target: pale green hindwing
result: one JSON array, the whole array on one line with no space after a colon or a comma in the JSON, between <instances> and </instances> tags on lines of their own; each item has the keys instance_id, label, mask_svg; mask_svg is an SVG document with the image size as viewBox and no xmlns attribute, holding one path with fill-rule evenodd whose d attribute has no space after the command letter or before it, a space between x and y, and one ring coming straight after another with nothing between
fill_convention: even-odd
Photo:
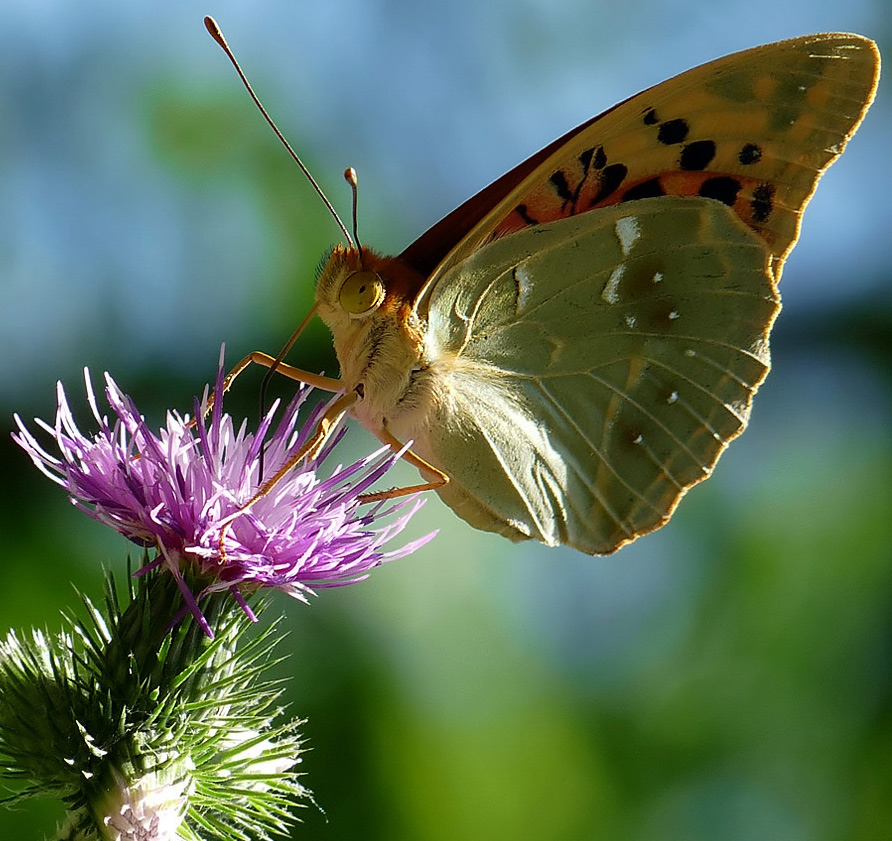
<instances>
[{"instance_id":1,"label":"pale green hindwing","mask_svg":"<svg viewBox=\"0 0 892 841\"><path fill-rule=\"evenodd\" d=\"M766 244L721 203L710 199L663 197L619 205L525 230L486 245L441 276L429 297L426 342L430 360L447 371L437 406L415 438L415 451L438 467L445 465L451 481L440 493L445 501L473 525L517 539L533 538L550 545L568 544L589 554L606 554L666 522L684 491L707 476L727 443L745 428L753 395L769 367L768 333L780 306Z\"/></svg>"}]
</instances>

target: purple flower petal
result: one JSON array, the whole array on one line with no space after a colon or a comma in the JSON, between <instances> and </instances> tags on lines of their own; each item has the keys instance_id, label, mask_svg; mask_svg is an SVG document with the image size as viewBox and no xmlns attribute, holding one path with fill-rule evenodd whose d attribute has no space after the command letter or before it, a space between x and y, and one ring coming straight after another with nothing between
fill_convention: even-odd
<instances>
[{"instance_id":1,"label":"purple flower petal","mask_svg":"<svg viewBox=\"0 0 892 841\"><path fill-rule=\"evenodd\" d=\"M325 406L313 409L307 422L298 428L298 411L312 389L302 385L274 427L275 405L252 435L244 422L237 428L222 408L222 354L212 411L207 412L208 391L196 405L197 423L172 411L157 434L151 431L133 402L106 373L105 397L116 418L113 425L100 413L89 375L85 370L87 400L99 430L91 438L79 430L60 382L57 393L58 409L53 427L37 419L36 424L53 438L62 458L46 451L17 415L14 438L46 476L66 488L76 506L141 546L155 546L159 555L137 574L164 563L177 579L188 607L207 634L211 632L197 604L206 593L229 589L247 615L255 619L243 595L261 587L275 587L304 602L315 588L337 586L361 580L383 562L410 554L433 537L433 533L394 550L384 551L383 546L401 533L424 500L411 497L385 507L382 502L360 511L360 496L400 458L386 447L346 467L338 465L322 479L318 474L322 461L333 452L345 430L336 429L316 459L301 459L264 497L254 499L260 485L260 455L263 451L264 474L271 477L284 467L312 433ZM188 591L181 572L189 564L195 564L211 582L197 596ZM382 518L398 514L397 518L381 524Z\"/></svg>"}]
</instances>

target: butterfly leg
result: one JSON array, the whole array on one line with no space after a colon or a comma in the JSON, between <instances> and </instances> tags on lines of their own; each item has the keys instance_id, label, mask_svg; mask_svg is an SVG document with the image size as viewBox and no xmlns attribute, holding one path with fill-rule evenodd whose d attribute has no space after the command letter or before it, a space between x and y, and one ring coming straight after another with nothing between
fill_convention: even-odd
<instances>
[{"instance_id":1,"label":"butterfly leg","mask_svg":"<svg viewBox=\"0 0 892 841\"><path fill-rule=\"evenodd\" d=\"M276 367L276 372L292 379L322 390L337 393L343 389L343 383L339 380L311 373L277 361L274 357L260 351L254 351L239 362L227 375L224 380L223 387L224 394L231 387L232 383L239 374L252 363L267 368Z\"/></svg>"},{"instance_id":2,"label":"butterfly leg","mask_svg":"<svg viewBox=\"0 0 892 841\"><path fill-rule=\"evenodd\" d=\"M343 384L337 379L326 377L302 370L281 362L268 354L260 351L254 351L242 359L225 377L223 382L222 393L226 393L236 378L252 363L269 369L275 366L277 372L291 379L325 391L336 393L343 389ZM215 393L211 393L207 404L206 413L210 411L214 406Z\"/></svg>"},{"instance_id":3,"label":"butterfly leg","mask_svg":"<svg viewBox=\"0 0 892 841\"><path fill-rule=\"evenodd\" d=\"M253 363L269 369L275 366L277 372L291 379L325 391L336 393L343 389L343 385L339 380L311 373L283 363L270 355L260 351L254 351L242 359L224 378L221 393L225 394L229 389L237 376ZM211 412L215 402L216 392L211 392L205 410L205 416Z\"/></svg>"},{"instance_id":4,"label":"butterfly leg","mask_svg":"<svg viewBox=\"0 0 892 841\"><path fill-rule=\"evenodd\" d=\"M436 490L448 483L449 479L447 475L418 456L410 450L403 451L404 445L395 438L384 426L374 432L381 442L389 446L394 453L401 453L402 458L421 472L423 474L432 474L433 478L427 482L400 488L394 488L384 491L363 494L358 498L364 503L382 501L431 490Z\"/></svg>"},{"instance_id":5,"label":"butterfly leg","mask_svg":"<svg viewBox=\"0 0 892 841\"><path fill-rule=\"evenodd\" d=\"M255 504L264 497L304 458L313 459L325 444L337 424L349 408L359 398L354 391L340 396L329 406L320 419L313 434L285 464L271 477L262 483L261 487L245 504L223 521L219 541L221 557L226 558L224 545L227 532L232 522L247 511Z\"/></svg>"},{"instance_id":6,"label":"butterfly leg","mask_svg":"<svg viewBox=\"0 0 892 841\"><path fill-rule=\"evenodd\" d=\"M260 488L252 498L242 507L241 511L245 511L259 499L267 495L276 484L304 458L312 459L316 457L328 439L333 429L350 407L358 398L354 391L340 396L328 407L318 422L312 435L296 453L271 477L263 482Z\"/></svg>"}]
</instances>

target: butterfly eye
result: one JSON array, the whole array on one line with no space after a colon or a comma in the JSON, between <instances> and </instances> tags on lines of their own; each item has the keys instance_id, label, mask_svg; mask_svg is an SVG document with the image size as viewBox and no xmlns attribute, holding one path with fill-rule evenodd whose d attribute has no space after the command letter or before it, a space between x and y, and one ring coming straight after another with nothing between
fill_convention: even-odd
<instances>
[{"instance_id":1,"label":"butterfly eye","mask_svg":"<svg viewBox=\"0 0 892 841\"><path fill-rule=\"evenodd\" d=\"M371 271L358 271L348 276L343 283L338 294L339 303L346 312L352 315L362 315L378 307L385 297L385 291L384 284L379 275Z\"/></svg>"}]
</instances>

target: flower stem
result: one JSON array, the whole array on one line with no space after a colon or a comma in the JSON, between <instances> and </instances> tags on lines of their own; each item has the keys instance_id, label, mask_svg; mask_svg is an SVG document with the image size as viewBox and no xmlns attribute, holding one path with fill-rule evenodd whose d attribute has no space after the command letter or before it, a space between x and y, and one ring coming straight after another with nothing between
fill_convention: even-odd
<instances>
[{"instance_id":1,"label":"flower stem","mask_svg":"<svg viewBox=\"0 0 892 841\"><path fill-rule=\"evenodd\" d=\"M274 725L280 689L262 674L272 663L273 627L245 636L251 624L227 593L212 593L202 603L202 612L215 633L211 639L185 608L178 581L162 566L130 585L123 605L112 577L107 576L103 611L84 598L87 620L69 620L68 632L51 637L37 631L21 639L13 632L0 646L0 774L29 784L17 797L54 793L69 805L69 819L58 839L134 841L266 838L293 823L296 801L308 795L295 774L301 746L297 721ZM189 580L188 585L200 591L204 582Z\"/></svg>"}]
</instances>

